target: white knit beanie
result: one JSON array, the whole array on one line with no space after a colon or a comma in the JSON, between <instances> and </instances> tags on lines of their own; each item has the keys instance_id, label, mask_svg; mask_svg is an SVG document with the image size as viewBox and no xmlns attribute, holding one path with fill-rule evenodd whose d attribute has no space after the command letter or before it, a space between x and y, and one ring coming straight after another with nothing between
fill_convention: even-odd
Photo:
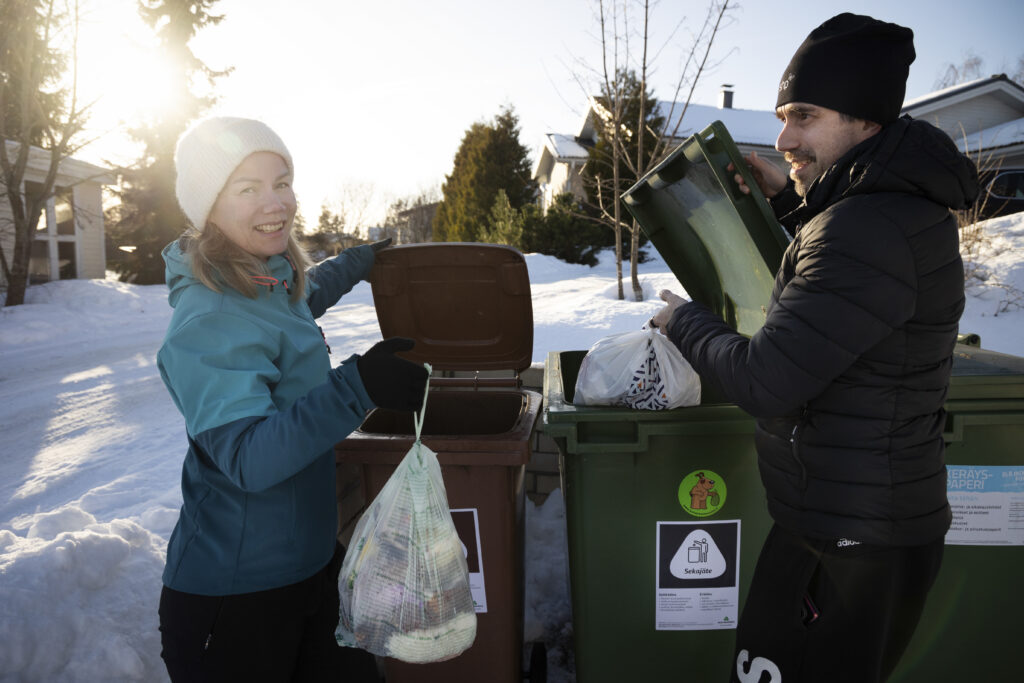
<instances>
[{"instance_id":1,"label":"white knit beanie","mask_svg":"<svg viewBox=\"0 0 1024 683\"><path fill-rule=\"evenodd\" d=\"M196 229L203 230L216 199L230 176L242 161L254 152L267 151L281 155L291 172L295 172L290 153L278 135L262 122L250 119L231 117L213 117L199 121L179 137L174 158L176 173L176 197L184 213Z\"/></svg>"}]
</instances>

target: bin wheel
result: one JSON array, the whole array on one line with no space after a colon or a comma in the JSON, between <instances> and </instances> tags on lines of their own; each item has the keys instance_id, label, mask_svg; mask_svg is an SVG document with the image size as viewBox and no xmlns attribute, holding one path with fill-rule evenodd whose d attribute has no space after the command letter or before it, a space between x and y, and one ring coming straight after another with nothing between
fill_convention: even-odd
<instances>
[{"instance_id":1,"label":"bin wheel","mask_svg":"<svg viewBox=\"0 0 1024 683\"><path fill-rule=\"evenodd\" d=\"M529 669L527 673L527 680L531 683L547 683L547 657L546 646L540 642L532 644L531 651Z\"/></svg>"}]
</instances>

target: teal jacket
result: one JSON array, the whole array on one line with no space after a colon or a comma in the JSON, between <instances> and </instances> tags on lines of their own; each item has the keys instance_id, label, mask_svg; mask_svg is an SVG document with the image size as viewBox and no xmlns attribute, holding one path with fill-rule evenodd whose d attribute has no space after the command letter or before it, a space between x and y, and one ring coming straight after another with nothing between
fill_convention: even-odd
<instances>
[{"instance_id":1,"label":"teal jacket","mask_svg":"<svg viewBox=\"0 0 1024 683\"><path fill-rule=\"evenodd\" d=\"M185 421L189 445L182 472L183 506L169 542L163 580L167 587L190 594L219 595L246 593L292 584L313 575L329 562L335 547L337 516L333 447L359 425L372 405L352 356L333 369L321 330L314 321L370 272L375 257L369 245L351 249L309 270L306 299L292 303L289 290L295 271L283 254L269 259L270 277L255 278L262 286L255 300L229 288L215 293L192 275L189 259L174 242L163 249L170 304L174 309L157 361L162 378Z\"/></svg>"}]
</instances>

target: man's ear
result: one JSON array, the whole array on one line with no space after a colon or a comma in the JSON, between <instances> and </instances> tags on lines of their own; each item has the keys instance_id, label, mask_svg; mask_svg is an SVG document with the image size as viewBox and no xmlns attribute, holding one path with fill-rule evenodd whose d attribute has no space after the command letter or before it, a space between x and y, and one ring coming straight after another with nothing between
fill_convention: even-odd
<instances>
[{"instance_id":1,"label":"man's ear","mask_svg":"<svg viewBox=\"0 0 1024 683\"><path fill-rule=\"evenodd\" d=\"M881 124L873 121L864 120L864 131L868 133L868 137L872 136L879 132L881 128Z\"/></svg>"}]
</instances>

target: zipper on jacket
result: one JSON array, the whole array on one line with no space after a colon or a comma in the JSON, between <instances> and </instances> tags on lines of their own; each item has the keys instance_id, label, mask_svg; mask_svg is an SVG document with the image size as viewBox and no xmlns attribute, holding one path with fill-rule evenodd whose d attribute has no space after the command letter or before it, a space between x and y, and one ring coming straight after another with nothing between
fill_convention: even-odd
<instances>
[{"instance_id":1,"label":"zipper on jacket","mask_svg":"<svg viewBox=\"0 0 1024 683\"><path fill-rule=\"evenodd\" d=\"M213 635L221 616L226 598L225 596L219 596L217 607L212 623L210 625L208 633L203 644L203 657L208 650L212 641Z\"/></svg>"},{"instance_id":2,"label":"zipper on jacket","mask_svg":"<svg viewBox=\"0 0 1024 683\"><path fill-rule=\"evenodd\" d=\"M806 490L807 484L807 472L806 467L800 455L799 448L800 433L807 417L807 408L805 406L798 420L792 429L790 441L792 454L800 469L800 491Z\"/></svg>"},{"instance_id":3,"label":"zipper on jacket","mask_svg":"<svg viewBox=\"0 0 1024 683\"><path fill-rule=\"evenodd\" d=\"M331 348L328 342L327 343L326 335L322 327L318 325L318 329L322 337L328 353L330 356L331 352Z\"/></svg>"}]
</instances>

